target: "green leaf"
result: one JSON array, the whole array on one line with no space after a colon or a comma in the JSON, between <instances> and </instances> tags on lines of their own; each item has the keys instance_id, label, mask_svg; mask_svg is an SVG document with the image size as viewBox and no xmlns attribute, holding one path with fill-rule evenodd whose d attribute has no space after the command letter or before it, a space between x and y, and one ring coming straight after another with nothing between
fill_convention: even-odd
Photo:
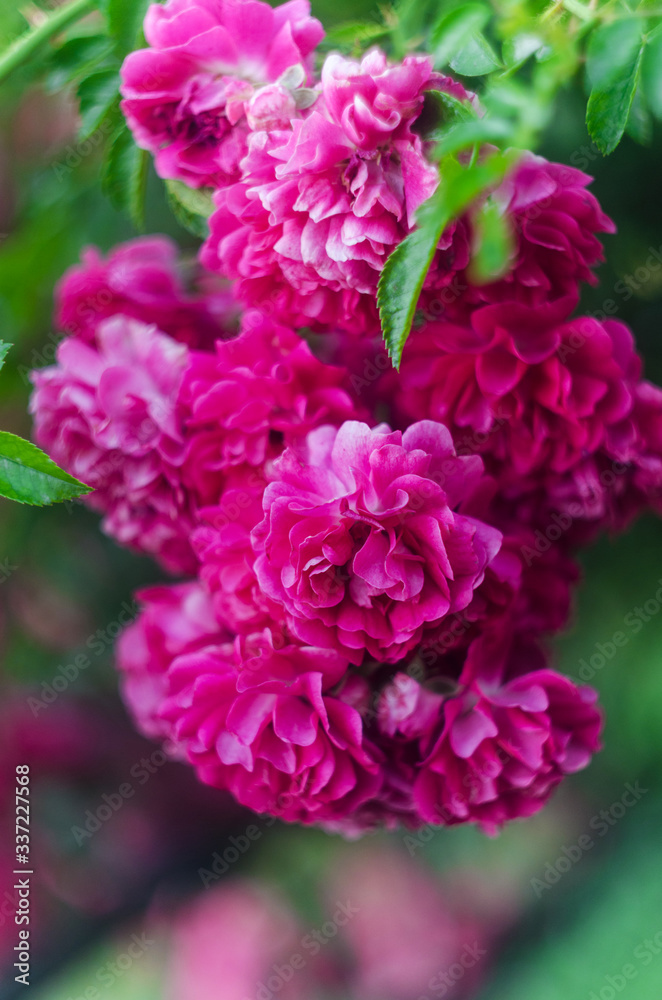
<instances>
[{"instance_id":1,"label":"green leaf","mask_svg":"<svg viewBox=\"0 0 662 1000\"><path fill-rule=\"evenodd\" d=\"M354 49L370 43L389 34L389 28L382 24L367 22L345 22L327 32L322 44L325 49L333 48Z\"/></svg>"},{"instance_id":2,"label":"green leaf","mask_svg":"<svg viewBox=\"0 0 662 1000\"><path fill-rule=\"evenodd\" d=\"M478 120L476 112L470 102L460 100L452 95L442 91L430 90L425 95L423 109L415 124L416 131L427 141L442 140L448 132L449 128L455 125Z\"/></svg>"},{"instance_id":3,"label":"green leaf","mask_svg":"<svg viewBox=\"0 0 662 1000\"><path fill-rule=\"evenodd\" d=\"M652 119L644 100L641 85L636 90L632 104L625 131L633 140L641 145L649 145L652 138Z\"/></svg>"},{"instance_id":4,"label":"green leaf","mask_svg":"<svg viewBox=\"0 0 662 1000\"><path fill-rule=\"evenodd\" d=\"M514 161L516 153L502 154L497 153L471 167L464 167L451 157L446 158L440 166L441 183L431 198L421 206L417 215L418 226L395 250L388 259L380 277L378 289L378 302L384 342L395 368L399 368L403 349L410 332L422 287L442 234L451 221L463 212L482 191L497 184Z\"/></svg>"},{"instance_id":5,"label":"green leaf","mask_svg":"<svg viewBox=\"0 0 662 1000\"><path fill-rule=\"evenodd\" d=\"M72 499L91 492L90 488L59 468L46 454L33 444L9 432L0 431L0 495L19 502L39 506Z\"/></svg>"},{"instance_id":6,"label":"green leaf","mask_svg":"<svg viewBox=\"0 0 662 1000\"><path fill-rule=\"evenodd\" d=\"M106 16L110 33L117 44L118 55L123 56L135 47L140 35L145 15L151 0L100 0L100 6Z\"/></svg>"},{"instance_id":7,"label":"green leaf","mask_svg":"<svg viewBox=\"0 0 662 1000\"><path fill-rule=\"evenodd\" d=\"M587 73L591 88L587 109L586 123L590 136L602 153L606 155L615 149L624 133L637 87L641 67L643 48L641 21L635 18L626 18L598 28L591 36L587 52Z\"/></svg>"},{"instance_id":8,"label":"green leaf","mask_svg":"<svg viewBox=\"0 0 662 1000\"><path fill-rule=\"evenodd\" d=\"M91 74L112 51L112 44L107 37L97 34L79 36L70 39L53 51L48 62L49 70L48 80L49 88L53 92L60 90L67 84L84 76Z\"/></svg>"},{"instance_id":9,"label":"green leaf","mask_svg":"<svg viewBox=\"0 0 662 1000\"><path fill-rule=\"evenodd\" d=\"M119 77L116 70L101 70L84 78L79 85L77 92L81 121L80 135L82 139L88 137L100 126L102 122L120 120L121 116L119 109Z\"/></svg>"},{"instance_id":10,"label":"green leaf","mask_svg":"<svg viewBox=\"0 0 662 1000\"><path fill-rule=\"evenodd\" d=\"M165 184L168 196L168 200L174 215L180 224L195 235L202 239L206 239L209 234L208 220L214 209L211 189L191 189L181 182L174 180L167 180Z\"/></svg>"},{"instance_id":11,"label":"green leaf","mask_svg":"<svg viewBox=\"0 0 662 1000\"><path fill-rule=\"evenodd\" d=\"M7 343L3 341L0 341L0 369L2 368L7 355L9 351L13 345L11 343Z\"/></svg>"},{"instance_id":12,"label":"green leaf","mask_svg":"<svg viewBox=\"0 0 662 1000\"><path fill-rule=\"evenodd\" d=\"M485 5L474 3L468 3L458 8L442 14L431 28L430 41L433 53L435 67L440 68L446 65L457 52L470 41L475 32L479 32L487 23L490 17L490 10Z\"/></svg>"},{"instance_id":13,"label":"green leaf","mask_svg":"<svg viewBox=\"0 0 662 1000\"><path fill-rule=\"evenodd\" d=\"M501 207L489 197L472 220L475 240L470 269L470 280L475 284L484 284L501 277L507 270L513 254L514 242L512 229Z\"/></svg>"},{"instance_id":14,"label":"green leaf","mask_svg":"<svg viewBox=\"0 0 662 1000\"><path fill-rule=\"evenodd\" d=\"M478 144L488 142L507 142L513 135L513 125L510 121L500 118L485 117L471 121L453 123L440 135L440 139L437 149L437 156L442 156L454 154Z\"/></svg>"},{"instance_id":15,"label":"green leaf","mask_svg":"<svg viewBox=\"0 0 662 1000\"><path fill-rule=\"evenodd\" d=\"M532 55L540 53L544 48L544 44L540 36L529 32L523 32L504 42L504 57L507 64L510 69L516 69L529 59Z\"/></svg>"},{"instance_id":16,"label":"green leaf","mask_svg":"<svg viewBox=\"0 0 662 1000\"><path fill-rule=\"evenodd\" d=\"M145 219L145 198L150 158L148 153L137 146L128 128L124 126L116 135L110 148L102 177L102 188L115 208L128 214L138 230L144 229Z\"/></svg>"},{"instance_id":17,"label":"green leaf","mask_svg":"<svg viewBox=\"0 0 662 1000\"><path fill-rule=\"evenodd\" d=\"M662 31L655 30L654 37L649 36L643 55L641 73L641 84L649 107L655 116L662 121Z\"/></svg>"},{"instance_id":18,"label":"green leaf","mask_svg":"<svg viewBox=\"0 0 662 1000\"><path fill-rule=\"evenodd\" d=\"M470 39L450 61L450 68L461 75L471 77L485 75L500 67L501 63L486 38L480 32L476 32Z\"/></svg>"}]
</instances>

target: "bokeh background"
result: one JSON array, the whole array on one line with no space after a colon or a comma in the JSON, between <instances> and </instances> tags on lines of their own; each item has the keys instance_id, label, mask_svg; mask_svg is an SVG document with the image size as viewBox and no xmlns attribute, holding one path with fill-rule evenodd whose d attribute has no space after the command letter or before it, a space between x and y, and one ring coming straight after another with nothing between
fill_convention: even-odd
<instances>
[{"instance_id":1,"label":"bokeh background","mask_svg":"<svg viewBox=\"0 0 662 1000\"><path fill-rule=\"evenodd\" d=\"M196 783L189 769L171 762L134 732L118 697L111 642L129 613L134 588L160 579L156 566L121 549L99 533L97 519L77 502L35 511L0 499L0 999L22 995L14 980L13 779L15 764L29 763L32 776L32 999L39 1000L433 1000L440 997L500 1000L612 1000L623 992L630 1000L659 1000L662 988L662 523L650 516L616 541L604 539L583 557L584 575L572 627L555 646L560 669L597 687L606 713L605 746L588 770L570 779L543 812L489 840L477 830L460 828L376 835L352 844L317 831L270 824ZM100 194L95 151L81 154L75 139L76 109L71 100L25 84L19 74L0 89L0 337L15 344L0 378L0 427L30 436L28 369L52 362L56 340L51 323L53 285L88 243L105 248L136 233ZM619 228L607 240L599 287L586 292L583 310L619 318L633 327L651 379L662 382L662 134L643 147L627 138L607 160L591 145L583 123L585 96L581 79L562 96L540 152L594 175L594 191ZM173 220L157 178L150 178L147 229L172 234L193 257L196 244ZM313 0L313 11L328 25L371 12L365 0ZM13 0L0 0L0 45L13 38L26 24Z\"/></svg>"}]
</instances>

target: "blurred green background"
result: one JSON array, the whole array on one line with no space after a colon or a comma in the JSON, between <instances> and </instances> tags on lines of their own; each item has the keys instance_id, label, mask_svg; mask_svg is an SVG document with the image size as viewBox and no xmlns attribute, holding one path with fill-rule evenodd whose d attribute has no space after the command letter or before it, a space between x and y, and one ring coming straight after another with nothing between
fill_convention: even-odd
<instances>
[{"instance_id":1,"label":"blurred green background","mask_svg":"<svg viewBox=\"0 0 662 1000\"><path fill-rule=\"evenodd\" d=\"M232 878L252 878L280 893L307 928L324 921L329 905L328 888L337 873L377 851L387 884L397 860L420 867L440 896L473 912L487 943L479 980L410 993L382 991L381 1000L468 995L484 1000L607 1000L624 991L631 1000L658 1000L662 994L662 612L656 593L662 585L662 523L649 516L616 541L604 539L583 557L585 575L570 631L556 644L560 669L584 681L588 662L606 714L605 747L587 771L571 779L540 816L512 826L492 841L473 829L440 830L422 839L396 833L370 838L369 849L318 832L273 825L231 867ZM112 857L112 830L102 851L76 843L71 825L115 783L116 753L94 747L84 777L43 783L32 814L56 873L43 888L45 933L32 959L34 1000L64 1000L80 996L133 933L157 920L157 945L98 992L109 1000L168 997L169 916L184 900L204 892L199 872L231 836L245 831L252 818L202 793L188 835L176 836L169 850L134 867ZM136 233L100 194L96 156L74 157L75 109L67 99L24 87L20 75L4 86L0 98L0 337L15 344L0 378L1 427L29 436L27 370L53 360L52 295L54 283L88 243L105 248ZM116 547L99 532L97 518L77 503L34 511L0 500L0 633L4 698L42 691L62 663L70 663L96 629L106 627L136 587L159 578L155 566ZM599 271L600 285L585 292L583 310L598 312L606 306L634 329L649 378L662 382L662 270L646 263L653 251L662 256L662 199L659 192L662 139L659 128L647 147L626 138L612 156L604 160L591 145L583 121L585 97L581 80L563 94L540 153L580 167L595 177L593 190L619 230L605 240L607 260ZM122 711L108 646L66 693L128 746L127 761L152 748L133 750L131 728ZM147 231L172 233L193 254L196 244L173 222L158 178L150 177ZM106 906L65 890L69 880L98 879L110 870L117 890ZM312 9L327 25L370 12L363 0L318 0ZM0 7L0 43L12 37L25 24L12 0ZM198 795L176 765L167 764L164 789L184 781L183 799ZM346 985L333 981L322 997L350 996L351 959L344 955ZM0 997L19 995L21 989L6 970ZM624 630L628 642L612 652L611 637ZM219 981L217 998L231 997Z\"/></svg>"}]
</instances>

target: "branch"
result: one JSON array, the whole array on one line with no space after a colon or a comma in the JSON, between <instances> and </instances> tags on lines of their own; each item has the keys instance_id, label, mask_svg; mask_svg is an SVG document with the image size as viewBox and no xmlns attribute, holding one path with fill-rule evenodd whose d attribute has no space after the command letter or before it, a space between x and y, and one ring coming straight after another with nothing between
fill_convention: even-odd
<instances>
[{"instance_id":1,"label":"branch","mask_svg":"<svg viewBox=\"0 0 662 1000\"><path fill-rule=\"evenodd\" d=\"M95 9L94 0L70 0L70 2L59 8L39 25L20 36L0 55L0 83L4 82L9 75L26 62L44 45L71 23Z\"/></svg>"}]
</instances>

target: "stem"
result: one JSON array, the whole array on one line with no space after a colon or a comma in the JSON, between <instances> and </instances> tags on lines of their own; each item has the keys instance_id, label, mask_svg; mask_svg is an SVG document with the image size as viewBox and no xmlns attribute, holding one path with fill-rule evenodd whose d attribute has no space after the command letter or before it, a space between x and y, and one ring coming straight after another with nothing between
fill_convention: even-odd
<instances>
[{"instance_id":1,"label":"stem","mask_svg":"<svg viewBox=\"0 0 662 1000\"><path fill-rule=\"evenodd\" d=\"M70 2L59 8L41 24L18 37L0 56L0 83L4 81L9 75L26 62L44 45L71 23L95 9L95 0L70 0Z\"/></svg>"}]
</instances>

